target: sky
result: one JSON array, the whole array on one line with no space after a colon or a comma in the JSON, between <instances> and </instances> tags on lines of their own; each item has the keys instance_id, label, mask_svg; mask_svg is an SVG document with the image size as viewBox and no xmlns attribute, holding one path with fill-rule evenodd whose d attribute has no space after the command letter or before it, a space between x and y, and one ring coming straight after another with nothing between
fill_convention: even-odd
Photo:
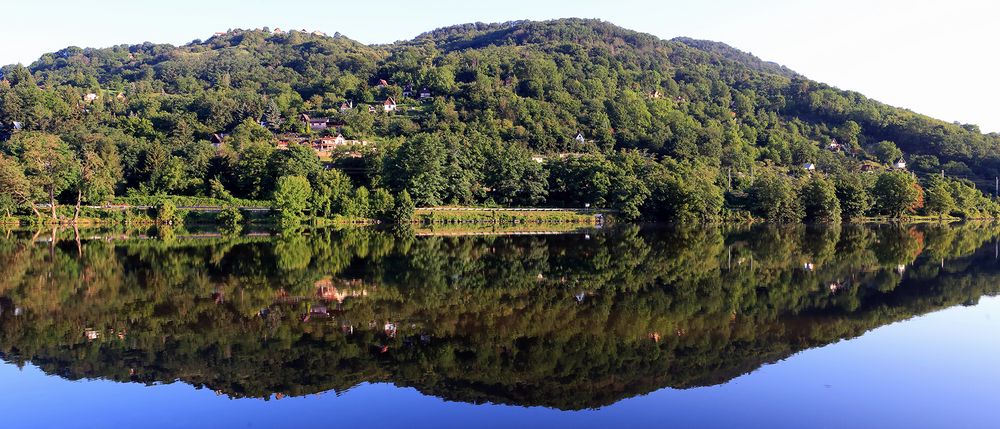
<instances>
[{"instance_id":1,"label":"sky","mask_svg":"<svg viewBox=\"0 0 1000 429\"><path fill-rule=\"evenodd\" d=\"M364 43L385 43L407 39L436 28L470 22L499 22L521 19L539 20L570 17L595 18L666 39L681 36L720 41L768 60L780 63L812 79L844 89L857 91L877 100L948 121L976 124L985 132L1000 132L1000 110L993 106L1000 96L997 74L1000 63L995 44L1000 40L1000 2L981 0L928 1L924 0L764 0L748 1L726 0L576 0L572 1L508 0L503 1L415 0L350 1L334 0L182 0L160 1L136 0L0 0L0 9L5 14L0 64L31 63L42 54L70 46L97 47L147 42L182 44L233 28L273 28L319 30L331 34L338 32Z\"/></svg>"}]
</instances>

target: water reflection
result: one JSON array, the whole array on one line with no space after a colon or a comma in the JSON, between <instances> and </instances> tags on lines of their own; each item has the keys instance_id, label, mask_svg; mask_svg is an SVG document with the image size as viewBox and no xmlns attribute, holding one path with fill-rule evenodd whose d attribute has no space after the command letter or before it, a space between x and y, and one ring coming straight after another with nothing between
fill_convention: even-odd
<instances>
[{"instance_id":1,"label":"water reflection","mask_svg":"<svg viewBox=\"0 0 1000 429\"><path fill-rule=\"evenodd\" d=\"M234 237L176 232L144 234L102 231L8 231L0 243L0 357L9 362L36 365L47 373L69 379L96 378L148 384L179 381L234 397L271 398L350 389L362 382L388 382L451 400L577 409L598 407L665 387L684 388L719 384L802 350L860 335L873 328L953 305L972 303L1000 289L996 242L1000 227L990 224L961 225L713 228L685 229L624 227L559 235L473 236L396 234L369 229L320 230L274 237L264 234Z\"/></svg>"}]
</instances>

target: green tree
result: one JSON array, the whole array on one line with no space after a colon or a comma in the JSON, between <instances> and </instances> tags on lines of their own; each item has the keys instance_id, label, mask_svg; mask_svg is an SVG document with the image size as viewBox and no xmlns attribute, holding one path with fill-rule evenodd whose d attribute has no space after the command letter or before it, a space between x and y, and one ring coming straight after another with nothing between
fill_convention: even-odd
<instances>
[{"instance_id":1,"label":"green tree","mask_svg":"<svg viewBox=\"0 0 1000 429\"><path fill-rule=\"evenodd\" d=\"M79 173L79 162L69 147L62 139L55 135L37 132L17 133L7 144L8 151L20 160L24 167L25 176L33 186L45 192L48 196L52 220L56 219L56 196L71 186L77 178Z\"/></svg>"},{"instance_id":2,"label":"green tree","mask_svg":"<svg viewBox=\"0 0 1000 429\"><path fill-rule=\"evenodd\" d=\"M0 154L0 194L8 201L8 205L6 215L10 216L13 209L22 206L29 206L36 216L42 218L35 204L35 199L36 193L32 192L32 184L27 178L24 173L24 168L13 158Z\"/></svg>"},{"instance_id":3,"label":"green tree","mask_svg":"<svg viewBox=\"0 0 1000 429\"><path fill-rule=\"evenodd\" d=\"M391 193L387 190L383 188L377 188L371 195L370 209L372 218L384 221L390 219L394 206L394 199Z\"/></svg>"},{"instance_id":4,"label":"green tree","mask_svg":"<svg viewBox=\"0 0 1000 429\"><path fill-rule=\"evenodd\" d=\"M950 188L944 179L936 176L932 176L926 189L924 210L929 214L942 217L950 214L956 207L956 202L952 195Z\"/></svg>"},{"instance_id":5,"label":"green tree","mask_svg":"<svg viewBox=\"0 0 1000 429\"><path fill-rule=\"evenodd\" d=\"M244 221L244 217L241 210L237 207L231 205L227 205L217 214L216 219L220 226L227 230L228 232L233 233L238 232Z\"/></svg>"},{"instance_id":6,"label":"green tree","mask_svg":"<svg viewBox=\"0 0 1000 429\"><path fill-rule=\"evenodd\" d=\"M879 213L894 218L902 217L920 203L921 189L914 176L910 173L903 171L882 172L876 181L873 192L876 207Z\"/></svg>"},{"instance_id":7,"label":"green tree","mask_svg":"<svg viewBox=\"0 0 1000 429\"><path fill-rule=\"evenodd\" d=\"M103 204L110 201L114 196L115 187L122 177L121 169L116 155L108 153L101 154L86 149L82 155L81 172L77 186L77 197L74 221L78 220L81 203L94 204Z\"/></svg>"},{"instance_id":8,"label":"green tree","mask_svg":"<svg viewBox=\"0 0 1000 429\"><path fill-rule=\"evenodd\" d=\"M845 174L837 177L835 181L836 194L839 201L843 216L848 219L857 219L865 216L873 206L874 202L871 193L872 184L868 175Z\"/></svg>"},{"instance_id":9,"label":"green tree","mask_svg":"<svg viewBox=\"0 0 1000 429\"><path fill-rule=\"evenodd\" d=\"M263 199L268 197L270 172L269 163L275 151L272 145L264 143L247 143L241 145L237 153L237 160L235 168L235 175L237 179L237 189L239 189L239 195L249 198Z\"/></svg>"},{"instance_id":10,"label":"green tree","mask_svg":"<svg viewBox=\"0 0 1000 429\"><path fill-rule=\"evenodd\" d=\"M769 172L758 178L750 189L749 194L751 208L754 213L769 221L785 223L801 221L804 215L798 196L793 183L789 177L779 173Z\"/></svg>"},{"instance_id":11,"label":"green tree","mask_svg":"<svg viewBox=\"0 0 1000 429\"><path fill-rule=\"evenodd\" d=\"M887 164L892 163L900 159L904 155L894 142L888 141L880 141L872 146L870 150L875 157L881 162Z\"/></svg>"},{"instance_id":12,"label":"green tree","mask_svg":"<svg viewBox=\"0 0 1000 429\"><path fill-rule=\"evenodd\" d=\"M444 172L444 164L446 156L445 148L439 137L433 135L421 134L399 146L384 164L385 171L384 176L387 184L396 191L406 190L408 195L412 195L413 200L417 205L424 206L438 205L442 203L446 186Z\"/></svg>"},{"instance_id":13,"label":"green tree","mask_svg":"<svg viewBox=\"0 0 1000 429\"><path fill-rule=\"evenodd\" d=\"M809 180L800 190L800 197L804 211L806 220L818 222L840 222L842 213L839 200L836 194L836 189L833 183L822 176L818 174L813 174Z\"/></svg>"},{"instance_id":14,"label":"green tree","mask_svg":"<svg viewBox=\"0 0 1000 429\"><path fill-rule=\"evenodd\" d=\"M408 224L412 222L415 212L415 206L414 202L407 191L403 190L396 198L391 218L394 223L399 224Z\"/></svg>"},{"instance_id":15,"label":"green tree","mask_svg":"<svg viewBox=\"0 0 1000 429\"><path fill-rule=\"evenodd\" d=\"M277 180L277 184L273 196L274 206L279 212L283 221L288 221L293 223L299 220L308 206L309 199L312 193L311 187L309 182L304 176L282 176Z\"/></svg>"},{"instance_id":16,"label":"green tree","mask_svg":"<svg viewBox=\"0 0 1000 429\"><path fill-rule=\"evenodd\" d=\"M177 212L177 208L173 202L167 199L161 199L154 207L156 222L162 225L171 225L181 220Z\"/></svg>"}]
</instances>

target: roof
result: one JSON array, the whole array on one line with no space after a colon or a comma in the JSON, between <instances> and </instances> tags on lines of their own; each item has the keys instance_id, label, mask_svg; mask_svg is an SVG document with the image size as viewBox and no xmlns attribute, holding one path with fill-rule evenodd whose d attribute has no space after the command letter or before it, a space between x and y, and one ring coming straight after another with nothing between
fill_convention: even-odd
<instances>
[{"instance_id":1,"label":"roof","mask_svg":"<svg viewBox=\"0 0 1000 429\"><path fill-rule=\"evenodd\" d=\"M12 124L13 128L16 130L20 130L23 128L23 124L22 123L17 121L13 121Z\"/></svg>"},{"instance_id":2,"label":"roof","mask_svg":"<svg viewBox=\"0 0 1000 429\"><path fill-rule=\"evenodd\" d=\"M384 105L395 105L396 103L396 101L391 97L389 97L385 100Z\"/></svg>"}]
</instances>

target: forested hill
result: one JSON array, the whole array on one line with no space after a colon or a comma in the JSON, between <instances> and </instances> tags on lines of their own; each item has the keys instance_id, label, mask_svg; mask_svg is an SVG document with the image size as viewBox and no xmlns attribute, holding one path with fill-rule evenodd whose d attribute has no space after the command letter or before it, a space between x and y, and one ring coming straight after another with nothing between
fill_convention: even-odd
<instances>
[{"instance_id":1,"label":"forested hill","mask_svg":"<svg viewBox=\"0 0 1000 429\"><path fill-rule=\"evenodd\" d=\"M121 167L114 193L206 195L214 189L249 198L268 198L280 171L237 171L242 150L254 142L274 143L290 135L308 139L342 133L346 139L371 142L385 150L364 156L365 177L354 176L355 184L410 192L419 204L496 202L566 204L586 200L598 205L636 205L635 211L677 214L678 206L650 208L651 201L664 198L651 184L644 200L633 204L607 190L586 196L572 187L564 167L572 169L577 161L552 161L536 173L534 166L498 165L503 159L593 153L606 159L640 155L690 175L707 175L730 196L746 193L763 170L790 173L808 163L829 177L884 167L903 158L919 178L944 170L950 177L986 182L1000 174L1000 134L983 134L976 126L947 123L810 80L786 68L719 43L683 38L664 40L595 20L568 19L542 22L475 23L439 29L394 44L367 46L339 34L271 29L232 30L179 47L149 43L100 49L69 48L45 55L28 67L4 66L0 94L1 140L32 130L58 135L78 152L101 141L110 142L94 151L113 152ZM449 173L434 190L413 182L418 164L439 165ZM214 134L227 134L229 152L218 155L207 144ZM310 130L300 115L329 118L330 128ZM388 97L400 104L394 112L382 112ZM486 173L506 169L509 184ZM649 178L630 170L645 184ZM738 197L726 201L739 207Z\"/></svg>"}]
</instances>

